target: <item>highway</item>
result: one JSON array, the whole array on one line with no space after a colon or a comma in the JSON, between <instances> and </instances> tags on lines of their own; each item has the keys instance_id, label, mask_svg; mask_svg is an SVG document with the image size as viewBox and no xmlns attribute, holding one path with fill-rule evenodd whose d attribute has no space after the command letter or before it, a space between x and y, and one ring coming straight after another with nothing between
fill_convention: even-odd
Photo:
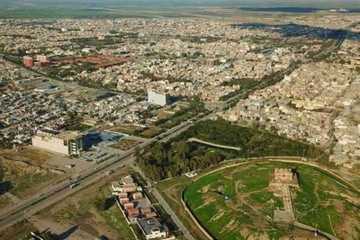
<instances>
[{"instance_id":1,"label":"highway","mask_svg":"<svg viewBox=\"0 0 360 240\"><path fill-rule=\"evenodd\" d=\"M70 178L57 183L44 189L35 195L21 201L9 208L4 209L0 211L0 231L1 231L23 220L28 218L42 210L89 186L105 176L108 171L115 170L125 165L132 165L134 162L134 155L137 150L141 150L154 143L159 142L165 142L177 136L198 122L211 119L216 116L216 112L226 109L231 103L231 102L239 97L247 96L253 89L243 90L236 95L228 99L219 106L206 114L201 115L188 120L164 132L153 138L147 140L122 154L115 153L113 157L97 165L78 173ZM76 186L72 188L70 186L76 183ZM177 218L172 213L172 218ZM186 229L182 229L184 232Z\"/></svg>"},{"instance_id":2,"label":"highway","mask_svg":"<svg viewBox=\"0 0 360 240\"><path fill-rule=\"evenodd\" d=\"M165 142L177 136L198 122L210 119L216 116L216 112L224 110L231 106L232 102L237 99L247 97L249 93L260 88L267 86L267 81L251 89L245 89L241 91L236 95L228 99L219 106L208 113L190 119L164 132L153 138L147 140L122 154L112 152L113 157L97 165L78 173L70 178L64 180L41 191L37 194L27 199L20 201L11 207L0 211L0 231L1 231L14 224L29 217L50 206L56 203L96 182L105 176L108 171L115 170L125 165L132 165L134 162L134 155L137 150L141 150L154 143L159 142ZM283 76L289 74L296 68L298 64L296 64L285 71L277 77L283 78ZM176 219L176 215L172 214L173 219ZM76 187L71 188L71 184ZM182 229L183 233L186 229Z\"/></svg>"},{"instance_id":3,"label":"highway","mask_svg":"<svg viewBox=\"0 0 360 240\"><path fill-rule=\"evenodd\" d=\"M135 159L133 155L137 149L143 149L152 144L163 139L169 139L176 136L192 125L195 123L187 121L161 134L154 138L148 140L120 155L118 154L112 158L98 165L92 167L73 176L72 179L67 179L61 182L47 188L35 195L27 199L20 201L16 204L0 213L0 231L1 231L24 219L28 218L40 211L56 203L96 182L105 176L108 171L117 169L125 165L129 165L133 164ZM77 186L73 188L69 187L76 182Z\"/></svg>"}]
</instances>

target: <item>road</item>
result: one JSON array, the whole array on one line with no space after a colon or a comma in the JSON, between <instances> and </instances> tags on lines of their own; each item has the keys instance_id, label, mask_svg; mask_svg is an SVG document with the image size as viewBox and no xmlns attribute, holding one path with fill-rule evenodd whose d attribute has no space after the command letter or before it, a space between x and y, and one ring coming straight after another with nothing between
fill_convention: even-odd
<instances>
[{"instance_id":1,"label":"road","mask_svg":"<svg viewBox=\"0 0 360 240\"><path fill-rule=\"evenodd\" d=\"M132 165L134 162L134 155L136 151L141 150L154 143L159 142L164 142L179 135L198 122L214 118L216 116L216 112L226 109L231 103L231 102L239 97L245 97L254 89L242 91L238 94L228 99L218 107L207 113L193 118L180 124L153 138L143 142L137 146L121 154L114 154L114 156L106 161L83 171L68 179L62 181L41 191L37 194L19 202L10 208L0 210L0 231L1 231L21 221L22 220L30 217L42 210L56 203L96 182L105 176L108 171L117 169L125 165ZM177 217L174 212L169 213L176 222ZM69 188L74 183L78 185L74 188ZM187 228L182 228L182 232L186 232ZM179 220L178 223L182 225ZM169 207L168 210L172 210ZM191 236L189 239L193 239Z\"/></svg>"},{"instance_id":2,"label":"road","mask_svg":"<svg viewBox=\"0 0 360 240\"><path fill-rule=\"evenodd\" d=\"M233 101L246 96L251 92L267 85L269 83L265 82L253 89L243 90L236 95L228 99L219 106L209 113L199 117L191 119L151 139L149 139L140 144L136 147L129 150L122 154L114 154L113 157L104 162L79 173L71 179L67 179L60 182L43 190L37 194L27 199L20 201L10 208L0 210L0 231L26 218L28 218L40 211L64 199L70 195L85 188L95 182L104 177L109 170L115 170L124 165L131 165L135 161L133 156L137 150L140 150L145 148L151 144L161 141L167 141L172 138L177 136L196 123L205 120L210 119L216 116L216 111L221 111L226 109L231 105ZM167 207L167 209L174 220L178 218L171 210L171 208ZM295 69L291 68L287 71L277 77L283 78L283 75L289 74ZM176 221L176 222L185 234L187 230L182 227L181 221ZM74 183L79 184L74 189L69 187ZM161 200L163 204L167 206L165 201ZM189 234L188 239L193 239Z\"/></svg>"},{"instance_id":3,"label":"road","mask_svg":"<svg viewBox=\"0 0 360 240\"><path fill-rule=\"evenodd\" d=\"M291 164L299 164L312 167L328 175L335 180L357 193L360 194L360 191L358 187L350 182L346 179L341 176L336 172L332 170L327 167L317 163L309 161L310 159L300 157L288 156L270 156L266 157L240 158L236 158L231 160L227 160L225 164L215 169L206 172L197 177L197 180L205 176L216 173L223 170L246 165L251 164L258 164L268 162L273 162ZM308 225L303 224L297 221L292 224L297 227L317 234L323 236L327 239L332 240L339 240L337 237L313 227ZM186 211L191 215L193 220L199 227L202 231L206 232L196 218L192 214L190 210L183 201L183 205ZM207 239L213 239L210 235Z\"/></svg>"},{"instance_id":4,"label":"road","mask_svg":"<svg viewBox=\"0 0 360 240\"><path fill-rule=\"evenodd\" d=\"M152 188L152 193L159 203L163 208L171 217L173 221L177 226L183 234L186 239L189 240L195 240L195 239L191 234L188 229L184 226L180 219L178 218L176 214L161 195L156 188Z\"/></svg>"},{"instance_id":5,"label":"road","mask_svg":"<svg viewBox=\"0 0 360 240\"><path fill-rule=\"evenodd\" d=\"M109 159L109 160L77 174L72 179L68 179L48 188L45 189L39 193L29 198L19 202L10 208L2 211L0 215L0 231L1 231L14 224L26 218L28 218L40 211L56 203L98 181L105 176L108 171L117 169L125 165L129 165L133 164L135 159L133 156L137 148L139 149L143 149L153 143L159 141L164 138L171 138L176 136L182 132L181 130L188 127L194 123L189 122L185 122L165 132L154 138L148 140L142 143L135 148L133 148L121 155L114 155L113 159ZM71 188L69 187L74 183L78 184L78 186Z\"/></svg>"},{"instance_id":6,"label":"road","mask_svg":"<svg viewBox=\"0 0 360 240\"><path fill-rule=\"evenodd\" d=\"M217 148L228 149L230 150L241 151L241 148L240 147L236 147L232 146L222 145L206 141L196 138L190 138L186 141L189 142L193 142L201 144L206 145Z\"/></svg>"},{"instance_id":7,"label":"road","mask_svg":"<svg viewBox=\"0 0 360 240\"><path fill-rule=\"evenodd\" d=\"M188 229L186 228L173 210L160 193L156 188L149 185L150 189L152 195L166 212L171 216L171 218L178 228L183 234L186 239L189 240L196 240L192 235ZM141 169L136 166L132 168L142 176L142 177L147 183L151 182L143 172Z\"/></svg>"}]
</instances>

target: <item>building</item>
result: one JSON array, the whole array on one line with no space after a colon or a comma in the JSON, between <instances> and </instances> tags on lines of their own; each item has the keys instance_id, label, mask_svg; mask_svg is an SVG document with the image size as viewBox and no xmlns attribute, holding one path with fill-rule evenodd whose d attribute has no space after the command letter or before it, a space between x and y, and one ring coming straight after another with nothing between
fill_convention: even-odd
<instances>
[{"instance_id":1,"label":"building","mask_svg":"<svg viewBox=\"0 0 360 240\"><path fill-rule=\"evenodd\" d=\"M167 94L165 94L157 93L151 90L149 90L147 91L148 95L148 102L151 104L162 106L169 104L169 100Z\"/></svg>"},{"instance_id":2,"label":"building","mask_svg":"<svg viewBox=\"0 0 360 240\"><path fill-rule=\"evenodd\" d=\"M138 225L144 235L147 240L157 239L161 239L165 238L169 236L169 231L166 225L161 224L157 218L151 218L149 219L138 219L137 222Z\"/></svg>"},{"instance_id":3,"label":"building","mask_svg":"<svg viewBox=\"0 0 360 240\"><path fill-rule=\"evenodd\" d=\"M293 206L291 192L290 188L299 188L297 172L293 169L281 168L275 168L272 178L269 185L269 190L274 193L275 196L282 198L283 203L283 207L274 210L274 216L273 218L275 222L293 223L296 220Z\"/></svg>"},{"instance_id":4,"label":"building","mask_svg":"<svg viewBox=\"0 0 360 240\"><path fill-rule=\"evenodd\" d=\"M280 168L276 168L275 170L274 168L273 178L271 182L272 185L281 184L286 184L292 186L298 186L298 181L296 171L292 170L293 169Z\"/></svg>"},{"instance_id":5,"label":"building","mask_svg":"<svg viewBox=\"0 0 360 240\"><path fill-rule=\"evenodd\" d=\"M66 131L61 133L53 131L38 131L37 134L32 137L32 145L43 149L49 151L58 153L70 156L79 156L83 148L83 135L76 131Z\"/></svg>"},{"instance_id":6,"label":"building","mask_svg":"<svg viewBox=\"0 0 360 240\"><path fill-rule=\"evenodd\" d=\"M46 55L36 55L36 61L35 66L41 67L42 66L49 64L49 61Z\"/></svg>"},{"instance_id":7,"label":"building","mask_svg":"<svg viewBox=\"0 0 360 240\"><path fill-rule=\"evenodd\" d=\"M23 59L23 65L28 68L32 68L33 66L33 58L29 56L24 56Z\"/></svg>"},{"instance_id":8,"label":"building","mask_svg":"<svg viewBox=\"0 0 360 240\"><path fill-rule=\"evenodd\" d=\"M48 60L47 56L43 55L37 55L36 57L36 61L42 63L47 63L48 61Z\"/></svg>"}]
</instances>

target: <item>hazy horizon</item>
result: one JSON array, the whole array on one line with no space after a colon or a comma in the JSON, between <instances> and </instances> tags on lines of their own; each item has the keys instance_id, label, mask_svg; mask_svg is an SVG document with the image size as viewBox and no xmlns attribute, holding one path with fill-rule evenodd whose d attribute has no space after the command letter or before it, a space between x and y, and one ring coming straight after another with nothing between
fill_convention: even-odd
<instances>
[{"instance_id":1,"label":"hazy horizon","mask_svg":"<svg viewBox=\"0 0 360 240\"><path fill-rule=\"evenodd\" d=\"M24 8L47 8L51 7L58 8L107 8L130 7L146 8L167 7L169 8L174 7L207 7L215 6L220 7L257 7L261 8L266 7L310 7L327 9L332 8L360 8L360 4L358 0L345 0L341 1L337 0L318 0L314 1L310 0L293 1L287 0L266 0L262 1L258 0L75 0L65 0L61 1L47 0L0 0L0 7L6 10Z\"/></svg>"}]
</instances>

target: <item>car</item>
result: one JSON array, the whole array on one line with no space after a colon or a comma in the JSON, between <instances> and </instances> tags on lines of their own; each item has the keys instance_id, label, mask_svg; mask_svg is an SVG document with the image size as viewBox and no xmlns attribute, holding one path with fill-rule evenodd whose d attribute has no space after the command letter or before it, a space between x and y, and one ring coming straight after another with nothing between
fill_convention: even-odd
<instances>
[{"instance_id":1,"label":"car","mask_svg":"<svg viewBox=\"0 0 360 240\"><path fill-rule=\"evenodd\" d=\"M69 185L71 186L68 186L72 189L79 185L81 183L76 182Z\"/></svg>"}]
</instances>

